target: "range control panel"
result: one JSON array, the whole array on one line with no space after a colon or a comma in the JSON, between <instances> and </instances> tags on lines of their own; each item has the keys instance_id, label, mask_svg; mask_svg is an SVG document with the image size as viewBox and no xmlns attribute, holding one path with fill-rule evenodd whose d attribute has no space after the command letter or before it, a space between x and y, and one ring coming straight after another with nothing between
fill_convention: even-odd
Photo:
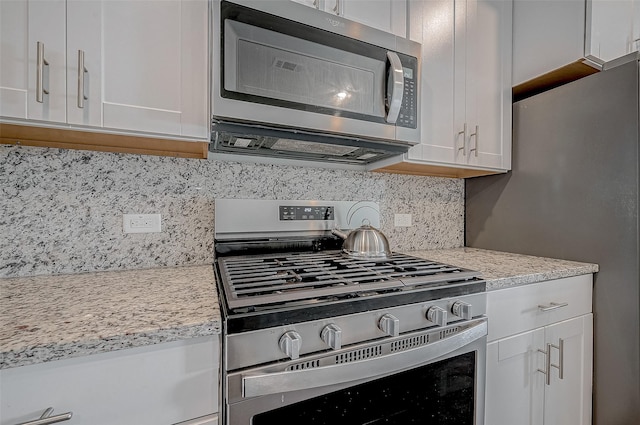
<instances>
[{"instance_id":1,"label":"range control panel","mask_svg":"<svg viewBox=\"0 0 640 425\"><path fill-rule=\"evenodd\" d=\"M295 220L334 220L334 206L279 206L279 219L288 221Z\"/></svg>"}]
</instances>

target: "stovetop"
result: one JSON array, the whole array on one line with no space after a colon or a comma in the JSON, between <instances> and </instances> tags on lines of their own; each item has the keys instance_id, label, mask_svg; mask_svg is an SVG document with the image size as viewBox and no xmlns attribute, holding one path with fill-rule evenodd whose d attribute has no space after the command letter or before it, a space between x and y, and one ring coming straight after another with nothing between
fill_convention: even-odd
<instances>
[{"instance_id":1,"label":"stovetop","mask_svg":"<svg viewBox=\"0 0 640 425\"><path fill-rule=\"evenodd\" d=\"M393 254L391 259L383 261L365 261L348 258L339 251L321 251L221 257L217 259L217 271L224 297L229 333L253 330L305 321L445 298L466 295L485 291L485 281L480 278L480 273L404 254Z\"/></svg>"},{"instance_id":2,"label":"stovetop","mask_svg":"<svg viewBox=\"0 0 640 425\"><path fill-rule=\"evenodd\" d=\"M306 300L320 301L354 297L447 285L464 284L471 278L479 277L480 273L402 254L394 254L391 259L380 261L355 260L347 257L338 250L306 253L291 253L227 257L219 258L218 264L228 307L232 310L245 308L249 311L274 308Z\"/></svg>"},{"instance_id":3,"label":"stovetop","mask_svg":"<svg viewBox=\"0 0 640 425\"><path fill-rule=\"evenodd\" d=\"M369 201L260 200L218 199L215 205L215 233L216 271L226 329L228 334L290 325L377 310L386 309L485 292L486 283L480 277L480 273L395 252L390 259L382 261L364 261L345 256L339 249L343 242L331 234L331 229L354 229L366 220L374 227L380 227L379 205Z\"/></svg>"}]
</instances>

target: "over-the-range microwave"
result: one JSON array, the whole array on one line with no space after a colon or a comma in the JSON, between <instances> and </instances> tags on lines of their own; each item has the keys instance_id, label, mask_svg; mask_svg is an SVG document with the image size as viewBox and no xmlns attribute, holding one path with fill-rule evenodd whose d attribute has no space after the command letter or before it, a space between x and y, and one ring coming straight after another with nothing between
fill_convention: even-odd
<instances>
[{"instance_id":1,"label":"over-the-range microwave","mask_svg":"<svg viewBox=\"0 0 640 425\"><path fill-rule=\"evenodd\" d=\"M420 44L289 0L213 0L211 9L212 127L211 152L226 153L355 164L366 164L403 153L420 141L419 115Z\"/></svg>"}]
</instances>

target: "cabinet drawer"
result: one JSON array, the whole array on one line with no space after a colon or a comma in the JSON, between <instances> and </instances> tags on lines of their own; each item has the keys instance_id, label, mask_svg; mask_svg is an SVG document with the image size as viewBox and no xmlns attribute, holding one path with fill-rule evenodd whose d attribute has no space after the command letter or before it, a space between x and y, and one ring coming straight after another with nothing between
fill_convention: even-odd
<instances>
[{"instance_id":1,"label":"cabinet drawer","mask_svg":"<svg viewBox=\"0 0 640 425\"><path fill-rule=\"evenodd\" d=\"M216 413L218 404L218 384L219 342L216 336L160 344L82 357L7 369L0 371L0 425L11 425L38 419L47 407L55 408L52 416L73 412L72 419L61 423L70 425L81 424L102 425L123 424L152 425L171 424Z\"/></svg>"},{"instance_id":2,"label":"cabinet drawer","mask_svg":"<svg viewBox=\"0 0 640 425\"><path fill-rule=\"evenodd\" d=\"M487 315L489 319L488 340L491 341L589 313L592 311L592 275L585 275L549 281L488 292L487 309Z\"/></svg>"}]
</instances>

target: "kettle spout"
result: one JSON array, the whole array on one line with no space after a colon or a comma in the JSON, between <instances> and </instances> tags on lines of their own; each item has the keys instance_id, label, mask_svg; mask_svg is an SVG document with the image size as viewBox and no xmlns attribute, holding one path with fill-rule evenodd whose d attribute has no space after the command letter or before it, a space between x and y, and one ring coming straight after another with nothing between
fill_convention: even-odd
<instances>
[{"instance_id":1,"label":"kettle spout","mask_svg":"<svg viewBox=\"0 0 640 425\"><path fill-rule=\"evenodd\" d=\"M345 233L341 231L336 228L333 228L331 231L332 234L337 236L343 239L346 239L348 235Z\"/></svg>"}]
</instances>

